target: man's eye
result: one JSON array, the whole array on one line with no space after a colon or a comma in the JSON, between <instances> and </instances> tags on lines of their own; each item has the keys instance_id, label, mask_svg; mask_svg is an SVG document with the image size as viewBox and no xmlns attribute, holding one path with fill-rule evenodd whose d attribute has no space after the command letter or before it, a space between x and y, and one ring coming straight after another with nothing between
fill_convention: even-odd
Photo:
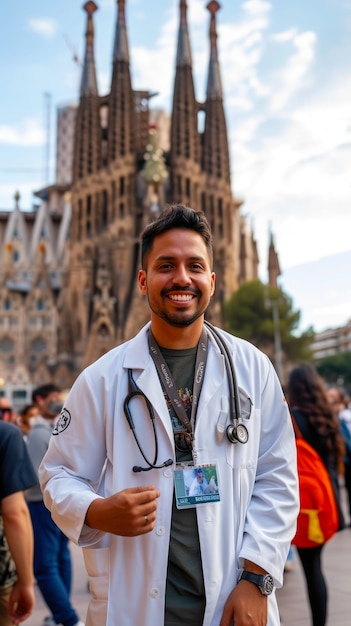
<instances>
[{"instance_id":1,"label":"man's eye","mask_svg":"<svg viewBox=\"0 0 351 626\"><path fill-rule=\"evenodd\" d=\"M191 269L198 270L202 270L203 268L203 266L199 263L194 263L191 265Z\"/></svg>"}]
</instances>

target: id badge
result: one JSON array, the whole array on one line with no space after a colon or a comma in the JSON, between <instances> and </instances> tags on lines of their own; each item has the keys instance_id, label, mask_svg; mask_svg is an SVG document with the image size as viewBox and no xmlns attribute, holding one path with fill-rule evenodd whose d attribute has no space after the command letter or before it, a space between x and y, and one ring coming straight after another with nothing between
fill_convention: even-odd
<instances>
[{"instance_id":1,"label":"id badge","mask_svg":"<svg viewBox=\"0 0 351 626\"><path fill-rule=\"evenodd\" d=\"M215 463L201 465L177 464L174 474L175 489L176 505L178 509L196 507L201 505L220 501L220 494L217 467Z\"/></svg>"}]
</instances>

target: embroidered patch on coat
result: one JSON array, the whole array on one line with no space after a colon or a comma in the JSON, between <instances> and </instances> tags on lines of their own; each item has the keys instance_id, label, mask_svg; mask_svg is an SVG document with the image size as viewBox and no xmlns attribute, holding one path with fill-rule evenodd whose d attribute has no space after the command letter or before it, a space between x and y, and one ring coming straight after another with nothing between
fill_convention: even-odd
<instances>
[{"instance_id":1,"label":"embroidered patch on coat","mask_svg":"<svg viewBox=\"0 0 351 626\"><path fill-rule=\"evenodd\" d=\"M61 411L60 416L58 420L52 433L53 435L57 435L61 433L68 428L69 425L71 421L71 415L69 411L65 408L64 407Z\"/></svg>"}]
</instances>

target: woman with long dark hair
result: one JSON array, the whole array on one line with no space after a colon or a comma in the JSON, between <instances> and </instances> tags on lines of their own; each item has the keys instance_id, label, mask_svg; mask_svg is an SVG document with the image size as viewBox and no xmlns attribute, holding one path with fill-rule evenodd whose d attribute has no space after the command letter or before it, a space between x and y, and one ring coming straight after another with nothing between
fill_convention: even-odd
<instances>
[{"instance_id":1,"label":"woman with long dark hair","mask_svg":"<svg viewBox=\"0 0 351 626\"><path fill-rule=\"evenodd\" d=\"M292 370L289 377L287 388L287 394L291 413L304 439L317 451L328 471L333 486L339 513L339 530L345 526L340 504L338 478L339 470L342 465L344 453L344 443L340 431L340 427L328 400L323 381L313 366L309 364L302 364ZM327 618L327 588L321 565L321 554L325 543L319 546L307 548L297 548L305 575L313 622L313 626L324 626Z\"/></svg>"}]
</instances>

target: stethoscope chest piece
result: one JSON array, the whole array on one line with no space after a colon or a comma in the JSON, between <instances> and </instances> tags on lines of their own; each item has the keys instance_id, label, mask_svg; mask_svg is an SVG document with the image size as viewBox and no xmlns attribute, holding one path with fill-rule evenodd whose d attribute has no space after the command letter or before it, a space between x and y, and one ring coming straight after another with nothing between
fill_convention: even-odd
<instances>
[{"instance_id":1,"label":"stethoscope chest piece","mask_svg":"<svg viewBox=\"0 0 351 626\"><path fill-rule=\"evenodd\" d=\"M243 444L247 443L249 436L248 429L241 423L236 424L231 424L227 427L226 431L227 437L230 442L234 444L239 442Z\"/></svg>"}]
</instances>

